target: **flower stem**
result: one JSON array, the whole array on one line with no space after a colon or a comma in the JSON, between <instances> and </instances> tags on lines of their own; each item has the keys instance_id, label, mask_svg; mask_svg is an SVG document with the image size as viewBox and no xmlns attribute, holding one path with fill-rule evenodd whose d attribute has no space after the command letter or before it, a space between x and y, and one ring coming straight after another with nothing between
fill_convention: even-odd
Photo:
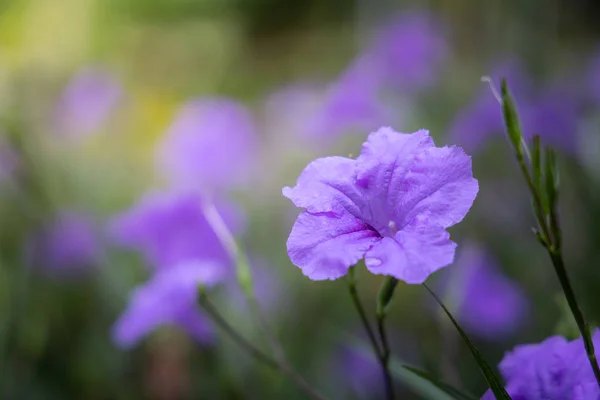
<instances>
[{"instance_id":1,"label":"flower stem","mask_svg":"<svg viewBox=\"0 0 600 400\"><path fill-rule=\"evenodd\" d=\"M362 323L366 331L375 354L378 360L382 370L386 393L389 399L393 399L392 381L388 366L388 361L382 356L384 355L379 346L374 331L369 322L365 311L359 297L354 276L354 267L352 267L349 272L348 277L348 281L349 291L355 307L360 317ZM389 360L389 351L387 357Z\"/></svg>"},{"instance_id":2,"label":"flower stem","mask_svg":"<svg viewBox=\"0 0 600 400\"><path fill-rule=\"evenodd\" d=\"M539 138L534 138L534 157L531 158L521 132L518 115L514 101L508 89L505 78L502 82L502 107L507 132L511 140L520 167L532 197L535 216L541 231L535 231L538 238L547 251L550 257L564 294L582 337L587 355L599 387L600 387L600 369L595 355L594 346L588 324L585 319L578 304L565 267L562 255L562 235L556 210L556 202L559 188L559 184L555 153L551 148L546 148L545 159L545 169L543 173L545 178L545 185L541 184L542 167L540 153L540 143Z\"/></svg>"},{"instance_id":3,"label":"flower stem","mask_svg":"<svg viewBox=\"0 0 600 400\"><path fill-rule=\"evenodd\" d=\"M311 387L302 377L286 366L282 365L249 342L243 337L224 319L210 302L204 292L200 289L198 299L199 304L219 327L238 345L258 361L275 370L279 370L289 377L311 400L327 400L327 398Z\"/></svg>"},{"instance_id":4,"label":"flower stem","mask_svg":"<svg viewBox=\"0 0 600 400\"><path fill-rule=\"evenodd\" d=\"M271 348L280 367L290 373L295 374L292 367L287 360L283 347L275 335L271 330L267 321L258 303L254 289L252 273L246 254L241 246L236 242L235 238L228 228L225 222L214 205L215 204L209 202L207 197L203 206L204 215L223 246L228 251L231 258L235 263L236 267L236 275L238 283L252 312L258 321L259 326L264 336L267 340Z\"/></svg>"},{"instance_id":5,"label":"flower stem","mask_svg":"<svg viewBox=\"0 0 600 400\"><path fill-rule=\"evenodd\" d=\"M389 359L391 353L386 333L384 324L388 306L392 299L398 280L390 276L385 278L378 295L376 310L376 317L379 337L382 345L382 349L380 353L380 361L384 370L385 384L387 399L394 399L393 384L389 368Z\"/></svg>"},{"instance_id":6,"label":"flower stem","mask_svg":"<svg viewBox=\"0 0 600 400\"><path fill-rule=\"evenodd\" d=\"M393 384L390 373L389 368L389 361L391 353L384 324L385 320L385 312L381 313L377 313L377 323L379 336L383 347L380 357L381 362L384 373L386 393L387 399L391 400L394 399Z\"/></svg>"},{"instance_id":7,"label":"flower stem","mask_svg":"<svg viewBox=\"0 0 600 400\"><path fill-rule=\"evenodd\" d=\"M595 353L594 346L590 332L589 326L585 319L581 310L579 307L565 267L562 255L560 249L553 250L548 249L555 270L561 285L563 291L575 320L582 337L587 356L599 387L600 387L600 370Z\"/></svg>"}]
</instances>

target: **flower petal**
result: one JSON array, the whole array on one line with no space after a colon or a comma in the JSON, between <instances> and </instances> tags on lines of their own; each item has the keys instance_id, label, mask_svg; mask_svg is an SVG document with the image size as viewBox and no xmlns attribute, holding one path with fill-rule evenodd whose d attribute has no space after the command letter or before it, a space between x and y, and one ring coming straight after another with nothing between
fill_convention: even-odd
<instances>
[{"instance_id":1,"label":"flower petal","mask_svg":"<svg viewBox=\"0 0 600 400\"><path fill-rule=\"evenodd\" d=\"M378 131L371 133L368 137L367 141L363 144L360 156L358 158L359 161L365 161L374 159L387 164L408 159L410 155L414 154L419 150L435 146L434 143L427 130L420 130L410 134L401 133L395 132L391 127L381 127Z\"/></svg>"},{"instance_id":2,"label":"flower petal","mask_svg":"<svg viewBox=\"0 0 600 400\"><path fill-rule=\"evenodd\" d=\"M430 226L412 226L404 230L397 232L394 238L386 237L372 247L365 255L365 263L370 272L377 274L389 275L410 284L421 284L435 271L453 262L456 244L449 239L449 234L442 227L429 225Z\"/></svg>"},{"instance_id":3,"label":"flower petal","mask_svg":"<svg viewBox=\"0 0 600 400\"><path fill-rule=\"evenodd\" d=\"M478 182L472 176L471 158L458 147L444 147L442 148L430 148L419 159L404 178L405 189L395 197L399 200L391 205L395 207L396 221L401 224L409 224L416 216L425 217L433 224L438 224L444 227L449 227L461 221L470 209L478 192Z\"/></svg>"},{"instance_id":4,"label":"flower petal","mask_svg":"<svg viewBox=\"0 0 600 400\"><path fill-rule=\"evenodd\" d=\"M370 134L367 141L363 145L361 154L357 159L358 165L356 182L361 189L362 197L361 201L368 206L362 206L362 218L369 223L383 235L390 235L388 226L394 215L391 211L396 209L404 192L412 187L407 187L404 178L421 153L434 145L432 140L426 130L421 130L411 134L398 133L389 128L382 128L375 132Z\"/></svg>"},{"instance_id":5,"label":"flower petal","mask_svg":"<svg viewBox=\"0 0 600 400\"><path fill-rule=\"evenodd\" d=\"M129 210L115 217L109 224L110 237L118 244L138 250L155 270L169 268L190 260L199 259L227 261L229 256L204 215L201 197L193 193L181 192L160 192L149 192L135 205ZM218 208L229 228L235 232L240 229L243 224L233 208L219 205Z\"/></svg>"},{"instance_id":6,"label":"flower petal","mask_svg":"<svg viewBox=\"0 0 600 400\"><path fill-rule=\"evenodd\" d=\"M127 348L132 347L145 336L161 325L176 325L183 328L196 339L202 342L208 342L210 329L205 318L196 308L196 298L197 288L200 283L211 287L222 279L224 272L223 266L215 263L197 262L190 262L155 274L153 278L143 285L134 290L127 308L113 328L113 339L120 347Z\"/></svg>"},{"instance_id":7,"label":"flower petal","mask_svg":"<svg viewBox=\"0 0 600 400\"><path fill-rule=\"evenodd\" d=\"M167 133L157 147L156 163L159 170L164 173L171 183L181 187L192 188L200 187L209 191L229 188L236 185L245 183L252 176L251 171L254 166L256 151L256 136L254 120L249 110L242 104L226 98L195 98L181 107Z\"/></svg>"},{"instance_id":8,"label":"flower petal","mask_svg":"<svg viewBox=\"0 0 600 400\"><path fill-rule=\"evenodd\" d=\"M349 268L362 258L367 250L380 239L377 233L364 223L347 212L339 216L329 213L315 215L308 212L302 212L298 217L287 242L288 253L293 264L301 268L304 274L313 280L336 279L346 274Z\"/></svg>"},{"instance_id":9,"label":"flower petal","mask_svg":"<svg viewBox=\"0 0 600 400\"><path fill-rule=\"evenodd\" d=\"M342 157L327 157L317 159L308 164L297 180L296 186L292 188L288 187L283 188L282 194L291 200L298 207L306 208L309 213L332 213L339 215L349 212L354 215L359 215L361 205L364 201L358 188L355 184L355 176L356 160Z\"/></svg>"}]
</instances>

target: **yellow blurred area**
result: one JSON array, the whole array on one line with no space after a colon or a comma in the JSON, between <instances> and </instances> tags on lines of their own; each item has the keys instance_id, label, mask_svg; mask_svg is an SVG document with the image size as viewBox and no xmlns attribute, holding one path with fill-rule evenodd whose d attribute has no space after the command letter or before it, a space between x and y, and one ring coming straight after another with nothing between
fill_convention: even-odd
<instances>
[{"instance_id":1,"label":"yellow blurred area","mask_svg":"<svg viewBox=\"0 0 600 400\"><path fill-rule=\"evenodd\" d=\"M0 16L0 54L2 58L12 69L27 67L42 67L50 71L62 71L80 63L85 60L89 46L95 0L22 0L13 2Z\"/></svg>"},{"instance_id":2,"label":"yellow blurred area","mask_svg":"<svg viewBox=\"0 0 600 400\"><path fill-rule=\"evenodd\" d=\"M113 122L108 127L119 139L119 145L127 147L135 156L148 160L158 137L163 134L178 106L191 97L215 95L228 79L229 67L238 60L243 48L240 30L230 16L202 18L166 26L133 18L109 0L14 0L0 7L0 92L8 93L12 79L27 77L36 74L55 91L50 97L56 98L65 84L82 68L93 64L109 68L123 86L124 98ZM88 141L88 147L107 146L103 138ZM5 96L0 95L0 109L4 106Z\"/></svg>"}]
</instances>

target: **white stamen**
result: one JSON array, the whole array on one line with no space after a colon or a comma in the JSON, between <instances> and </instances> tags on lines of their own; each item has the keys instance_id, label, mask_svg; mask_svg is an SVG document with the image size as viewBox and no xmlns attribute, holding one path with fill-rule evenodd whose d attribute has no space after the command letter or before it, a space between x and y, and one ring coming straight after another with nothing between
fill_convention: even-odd
<instances>
[{"instance_id":1,"label":"white stamen","mask_svg":"<svg viewBox=\"0 0 600 400\"><path fill-rule=\"evenodd\" d=\"M388 224L388 226L393 236L397 231L397 227L395 222L391 220L390 220Z\"/></svg>"}]
</instances>

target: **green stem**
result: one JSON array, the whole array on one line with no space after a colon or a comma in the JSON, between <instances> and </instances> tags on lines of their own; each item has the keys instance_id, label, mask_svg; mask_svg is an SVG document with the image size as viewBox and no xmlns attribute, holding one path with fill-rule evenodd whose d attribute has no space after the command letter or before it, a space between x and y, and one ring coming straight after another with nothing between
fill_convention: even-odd
<instances>
[{"instance_id":1,"label":"green stem","mask_svg":"<svg viewBox=\"0 0 600 400\"><path fill-rule=\"evenodd\" d=\"M534 205L534 212L539 226L542 231L543 236L546 241L551 245L552 241L552 237L546 223L546 220L543 215L543 207L540 195L537 192L524 159L522 153L517 151L517 158L521 169L524 176L529 189L533 197Z\"/></svg>"},{"instance_id":2,"label":"green stem","mask_svg":"<svg viewBox=\"0 0 600 400\"><path fill-rule=\"evenodd\" d=\"M283 366L277 361L254 346L243 337L224 319L210 302L201 289L198 298L199 304L219 327L238 345L258 361L275 370L279 370L289 377L311 400L326 400L328 399L314 389L301 377L292 370Z\"/></svg>"},{"instance_id":3,"label":"green stem","mask_svg":"<svg viewBox=\"0 0 600 400\"><path fill-rule=\"evenodd\" d=\"M349 274L348 281L349 291L354 305L360 317L362 323L366 331L373 350L377 357L380 358L381 353L376 339L375 334L369 322L365 311L360 300L357 289L356 284L353 278Z\"/></svg>"},{"instance_id":4,"label":"green stem","mask_svg":"<svg viewBox=\"0 0 600 400\"><path fill-rule=\"evenodd\" d=\"M386 395L387 399L392 400L394 399L393 383L389 369L389 361L391 352L384 325L385 319L385 312L383 313L377 313L377 321L378 331L381 341L383 348L380 357L381 362L384 373L385 385L386 391Z\"/></svg>"},{"instance_id":5,"label":"green stem","mask_svg":"<svg viewBox=\"0 0 600 400\"><path fill-rule=\"evenodd\" d=\"M384 324L388 306L392 299L398 282L396 278L389 276L385 278L379 292L376 309L376 315L378 331L382 347L380 358L386 381L385 383L387 399L394 399L393 384L389 368L390 348L386 333Z\"/></svg>"},{"instance_id":6,"label":"green stem","mask_svg":"<svg viewBox=\"0 0 600 400\"><path fill-rule=\"evenodd\" d=\"M600 387L600 369L595 355L595 351L588 323L585 320L580 308L579 307L566 270L560 249L553 250L549 249L549 253L555 270L566 298L579 330L583 341L587 356L599 387Z\"/></svg>"},{"instance_id":7,"label":"green stem","mask_svg":"<svg viewBox=\"0 0 600 400\"><path fill-rule=\"evenodd\" d=\"M382 352L379 347L375 334L369 322L365 311L359 297L354 276L354 271L353 268L349 271L348 280L349 291L355 307L360 317L362 323L366 331L373 350L378 360L382 370L385 389L389 399L393 398L392 381L388 366L388 360L385 359ZM387 357L389 360L389 351Z\"/></svg>"}]
</instances>

